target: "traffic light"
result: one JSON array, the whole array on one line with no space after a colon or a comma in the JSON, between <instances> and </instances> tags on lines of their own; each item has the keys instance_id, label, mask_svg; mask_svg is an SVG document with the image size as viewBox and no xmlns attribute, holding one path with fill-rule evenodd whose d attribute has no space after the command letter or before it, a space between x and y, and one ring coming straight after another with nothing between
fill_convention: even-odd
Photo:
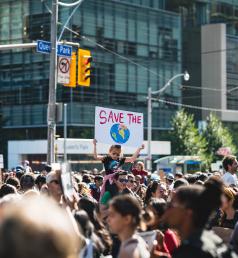
<instances>
[{"instance_id":1,"label":"traffic light","mask_svg":"<svg viewBox=\"0 0 238 258\"><path fill-rule=\"evenodd\" d=\"M64 84L64 86L69 87L76 87L76 52L72 52L72 54L70 66L70 80L69 84Z\"/></svg>"},{"instance_id":2,"label":"traffic light","mask_svg":"<svg viewBox=\"0 0 238 258\"><path fill-rule=\"evenodd\" d=\"M91 65L92 59L91 52L88 50L79 49L78 52L78 85L83 86L90 86L90 80L91 74L90 76L91 69Z\"/></svg>"}]
</instances>

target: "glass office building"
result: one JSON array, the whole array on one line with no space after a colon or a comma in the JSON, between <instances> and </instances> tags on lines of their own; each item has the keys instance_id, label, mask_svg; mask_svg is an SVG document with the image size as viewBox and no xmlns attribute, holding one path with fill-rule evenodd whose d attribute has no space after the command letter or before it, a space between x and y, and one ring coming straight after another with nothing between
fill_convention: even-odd
<instances>
[{"instance_id":1,"label":"glass office building","mask_svg":"<svg viewBox=\"0 0 238 258\"><path fill-rule=\"evenodd\" d=\"M145 128L146 124L147 105L146 100L148 87L158 91L170 78L181 71L181 19L179 14L164 10L165 2L156 0L144 1L86 0L78 9L70 21L68 27L73 31L65 30L62 39L74 42L80 43L80 47L91 50L93 58L93 76L90 88L83 87L71 88L57 84L57 103L68 103L68 136L82 138L93 137L94 117L94 110L96 105L134 111L143 112L145 117ZM35 139L46 138L47 124L47 111L49 79L49 55L37 53L35 49L16 49L1 52L0 59L0 101L2 105L2 111L6 119L5 130L8 139ZM1 0L0 5L0 44L28 43L38 40L50 40L50 15L51 1L25 0ZM176 108L162 104L155 103L153 110L153 128L155 132L164 129L170 128L170 120ZM164 98L178 102L181 102L180 78L166 91ZM59 6L59 18L58 35L73 9ZM62 130L62 122L57 125L58 130Z\"/></svg>"},{"instance_id":2,"label":"glass office building","mask_svg":"<svg viewBox=\"0 0 238 258\"><path fill-rule=\"evenodd\" d=\"M237 53L238 41L238 0L208 0L184 1L181 4L180 1L168 0L166 3L166 9L174 11L181 14L183 31L183 66L189 70L191 77L190 81L185 83L188 87L184 89L182 99L183 99L183 103L191 105L202 106L201 91L202 80L201 65L201 55L212 55L217 52L206 53L202 53L201 44L201 26L208 24L221 23L226 23L226 49L222 51L226 51L226 68L227 94L224 94L223 98L226 98L226 109L238 110L238 90L234 90L229 93L229 91L237 87L238 87L238 72L237 65L238 57ZM193 112L197 121L202 120L202 111L190 109L189 111ZM206 92L212 96L213 92L211 90ZM192 87L188 88L190 84Z\"/></svg>"}]
</instances>

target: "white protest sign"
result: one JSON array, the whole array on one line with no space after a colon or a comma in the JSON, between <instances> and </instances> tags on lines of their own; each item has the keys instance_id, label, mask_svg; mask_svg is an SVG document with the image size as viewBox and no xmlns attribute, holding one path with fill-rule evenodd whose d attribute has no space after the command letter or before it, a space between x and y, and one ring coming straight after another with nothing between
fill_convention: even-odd
<instances>
[{"instance_id":1,"label":"white protest sign","mask_svg":"<svg viewBox=\"0 0 238 258\"><path fill-rule=\"evenodd\" d=\"M59 57L58 60L58 83L67 84L69 84L70 80L70 63L71 59L69 58L63 57Z\"/></svg>"},{"instance_id":2,"label":"white protest sign","mask_svg":"<svg viewBox=\"0 0 238 258\"><path fill-rule=\"evenodd\" d=\"M110 144L117 144L126 146L137 147L141 146L143 142L143 114L141 113L126 111L101 107L96 107L95 112L95 138L98 142Z\"/></svg>"},{"instance_id":3,"label":"white protest sign","mask_svg":"<svg viewBox=\"0 0 238 258\"><path fill-rule=\"evenodd\" d=\"M4 168L4 163L3 156L4 155L0 154L0 169Z\"/></svg>"},{"instance_id":4,"label":"white protest sign","mask_svg":"<svg viewBox=\"0 0 238 258\"><path fill-rule=\"evenodd\" d=\"M71 174L70 168L68 163L62 163L61 166L61 179L63 191L65 196L70 199L72 198L74 191L72 179Z\"/></svg>"}]
</instances>

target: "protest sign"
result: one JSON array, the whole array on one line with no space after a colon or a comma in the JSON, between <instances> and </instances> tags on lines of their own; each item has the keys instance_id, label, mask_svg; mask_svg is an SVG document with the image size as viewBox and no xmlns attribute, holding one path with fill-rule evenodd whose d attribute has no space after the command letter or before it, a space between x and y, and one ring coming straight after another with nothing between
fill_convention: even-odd
<instances>
[{"instance_id":1,"label":"protest sign","mask_svg":"<svg viewBox=\"0 0 238 258\"><path fill-rule=\"evenodd\" d=\"M95 138L98 142L110 144L116 144L134 147L139 147L143 142L143 114L141 113L126 111L101 107L96 107L95 112Z\"/></svg>"}]
</instances>

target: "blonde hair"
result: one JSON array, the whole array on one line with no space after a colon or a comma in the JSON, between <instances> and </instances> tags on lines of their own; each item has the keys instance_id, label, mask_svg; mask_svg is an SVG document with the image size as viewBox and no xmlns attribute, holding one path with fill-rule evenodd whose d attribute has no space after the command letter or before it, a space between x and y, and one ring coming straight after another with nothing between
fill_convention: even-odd
<instances>
[{"instance_id":1,"label":"blonde hair","mask_svg":"<svg viewBox=\"0 0 238 258\"><path fill-rule=\"evenodd\" d=\"M142 170L144 170L144 163L142 161L138 161L136 164L141 166Z\"/></svg>"},{"instance_id":2,"label":"blonde hair","mask_svg":"<svg viewBox=\"0 0 238 258\"><path fill-rule=\"evenodd\" d=\"M0 229L0 257L23 258L72 258L77 258L80 244L79 238L69 217L66 212L62 209L54 202L44 197L26 196L20 200L8 205L3 211L3 218ZM9 249L10 245L15 248Z\"/></svg>"}]
</instances>

